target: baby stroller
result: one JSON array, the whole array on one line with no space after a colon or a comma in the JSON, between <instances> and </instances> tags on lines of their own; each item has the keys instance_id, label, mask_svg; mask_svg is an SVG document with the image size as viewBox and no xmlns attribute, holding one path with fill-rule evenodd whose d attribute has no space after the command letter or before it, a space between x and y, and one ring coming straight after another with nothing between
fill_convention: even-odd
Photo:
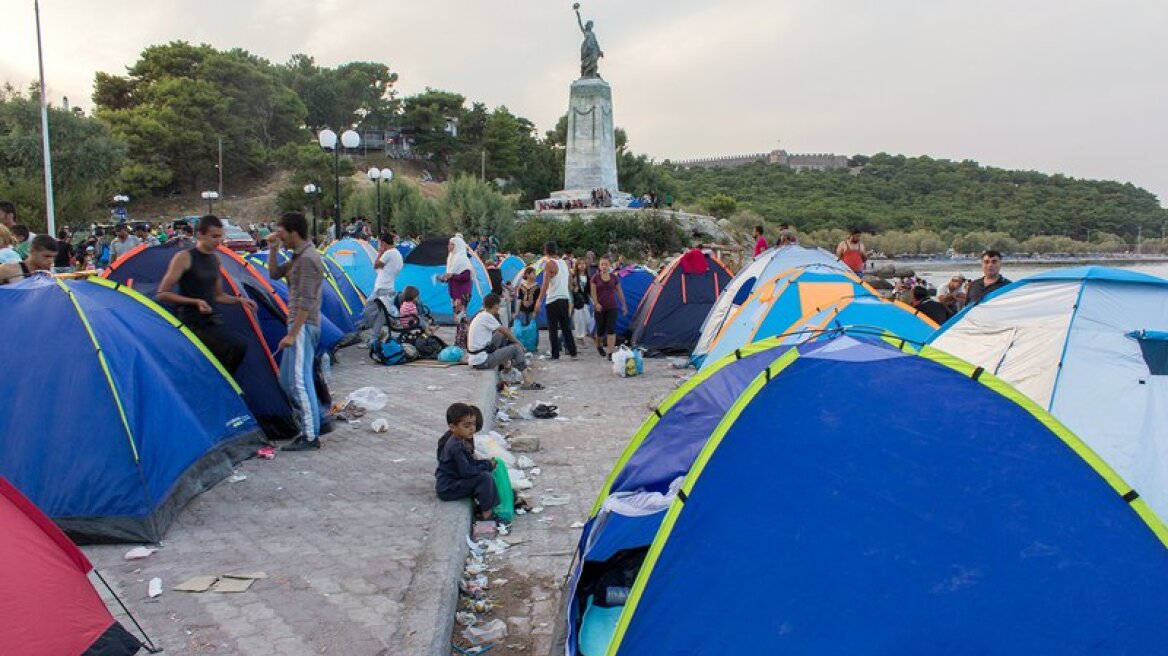
<instances>
[{"instance_id":1,"label":"baby stroller","mask_svg":"<svg viewBox=\"0 0 1168 656\"><path fill-rule=\"evenodd\" d=\"M380 297L374 301L382 314L385 326L380 335L375 335L376 341L383 342L392 339L403 345L413 346L411 357L422 358L434 358L446 345L444 341L429 332L429 327L437 325L430 309L419 300L415 300L418 312L418 317L405 320L400 318L401 292L392 296L392 301L387 304ZM412 349L406 349L408 353Z\"/></svg>"}]
</instances>

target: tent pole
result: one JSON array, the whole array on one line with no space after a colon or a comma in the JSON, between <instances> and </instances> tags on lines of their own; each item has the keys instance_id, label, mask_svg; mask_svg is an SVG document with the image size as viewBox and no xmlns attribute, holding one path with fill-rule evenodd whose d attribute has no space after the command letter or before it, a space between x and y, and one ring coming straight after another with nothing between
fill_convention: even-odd
<instances>
[{"instance_id":1,"label":"tent pole","mask_svg":"<svg viewBox=\"0 0 1168 656\"><path fill-rule=\"evenodd\" d=\"M149 653L154 654L162 653L163 649L156 646L120 598L100 573L96 567L92 570L98 578L118 603L122 609L131 620L139 632L145 639L147 644L145 647Z\"/></svg>"}]
</instances>

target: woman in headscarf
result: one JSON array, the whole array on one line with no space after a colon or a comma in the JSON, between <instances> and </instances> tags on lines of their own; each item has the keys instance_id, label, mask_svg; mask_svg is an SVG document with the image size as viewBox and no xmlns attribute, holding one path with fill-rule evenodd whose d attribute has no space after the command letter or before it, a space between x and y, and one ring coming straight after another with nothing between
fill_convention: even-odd
<instances>
[{"instance_id":1,"label":"woman in headscarf","mask_svg":"<svg viewBox=\"0 0 1168 656\"><path fill-rule=\"evenodd\" d=\"M472 290L472 267L468 253L468 247L461 234L457 234L449 240L446 272L439 279L447 282L456 326L455 344L465 350L467 346L467 330L468 320L466 313Z\"/></svg>"}]
</instances>

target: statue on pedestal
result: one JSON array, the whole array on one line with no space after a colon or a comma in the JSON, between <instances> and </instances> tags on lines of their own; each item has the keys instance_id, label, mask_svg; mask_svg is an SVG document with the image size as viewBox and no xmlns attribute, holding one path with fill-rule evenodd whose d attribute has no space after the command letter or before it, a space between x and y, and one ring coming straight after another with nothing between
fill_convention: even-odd
<instances>
[{"instance_id":1,"label":"statue on pedestal","mask_svg":"<svg viewBox=\"0 0 1168 656\"><path fill-rule=\"evenodd\" d=\"M604 55L599 46L598 41L593 31L593 21L583 22L579 12L580 3L576 3L572 6L576 13L580 28L584 35L584 40L581 47L581 78L599 78L598 67L599 61Z\"/></svg>"}]
</instances>

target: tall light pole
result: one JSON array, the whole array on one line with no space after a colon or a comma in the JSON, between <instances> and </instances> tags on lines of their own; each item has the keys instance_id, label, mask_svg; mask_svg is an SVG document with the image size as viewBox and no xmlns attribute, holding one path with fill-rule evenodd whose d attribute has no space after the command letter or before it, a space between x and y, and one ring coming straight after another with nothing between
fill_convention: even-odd
<instances>
[{"instance_id":1,"label":"tall light pole","mask_svg":"<svg viewBox=\"0 0 1168 656\"><path fill-rule=\"evenodd\" d=\"M56 235L55 220L55 210L49 128L47 105L47 89L45 81L39 8L39 0L34 0L34 8L36 23L39 75L40 85L39 91L42 133L43 169L45 186L47 234Z\"/></svg>"},{"instance_id":2,"label":"tall light pole","mask_svg":"<svg viewBox=\"0 0 1168 656\"><path fill-rule=\"evenodd\" d=\"M204 191L201 195L202 198L207 201L208 207L208 214L213 214L213 202L219 198L219 193L216 191Z\"/></svg>"},{"instance_id":3,"label":"tall light pole","mask_svg":"<svg viewBox=\"0 0 1168 656\"><path fill-rule=\"evenodd\" d=\"M343 132L340 136L338 145L338 136L333 130L325 128L318 135L318 141L323 150L331 150L334 154L335 199L334 210L334 223L336 235L340 237L340 226L342 205L341 200L339 172L339 160L340 148L356 148L360 143L360 135L351 129Z\"/></svg>"},{"instance_id":4,"label":"tall light pole","mask_svg":"<svg viewBox=\"0 0 1168 656\"><path fill-rule=\"evenodd\" d=\"M318 213L317 206L317 202L322 192L321 188L316 183L308 183L303 189L305 194L309 196L312 207L313 222L312 233L314 242L318 235L317 220Z\"/></svg>"},{"instance_id":5,"label":"tall light pole","mask_svg":"<svg viewBox=\"0 0 1168 656\"><path fill-rule=\"evenodd\" d=\"M380 169L373 167L368 170L368 178L376 183L376 193L377 197L376 206L376 231L376 236L380 240L382 232L382 219L381 202L380 185L383 180L388 184L392 180L393 176L392 170L388 168Z\"/></svg>"}]
</instances>

